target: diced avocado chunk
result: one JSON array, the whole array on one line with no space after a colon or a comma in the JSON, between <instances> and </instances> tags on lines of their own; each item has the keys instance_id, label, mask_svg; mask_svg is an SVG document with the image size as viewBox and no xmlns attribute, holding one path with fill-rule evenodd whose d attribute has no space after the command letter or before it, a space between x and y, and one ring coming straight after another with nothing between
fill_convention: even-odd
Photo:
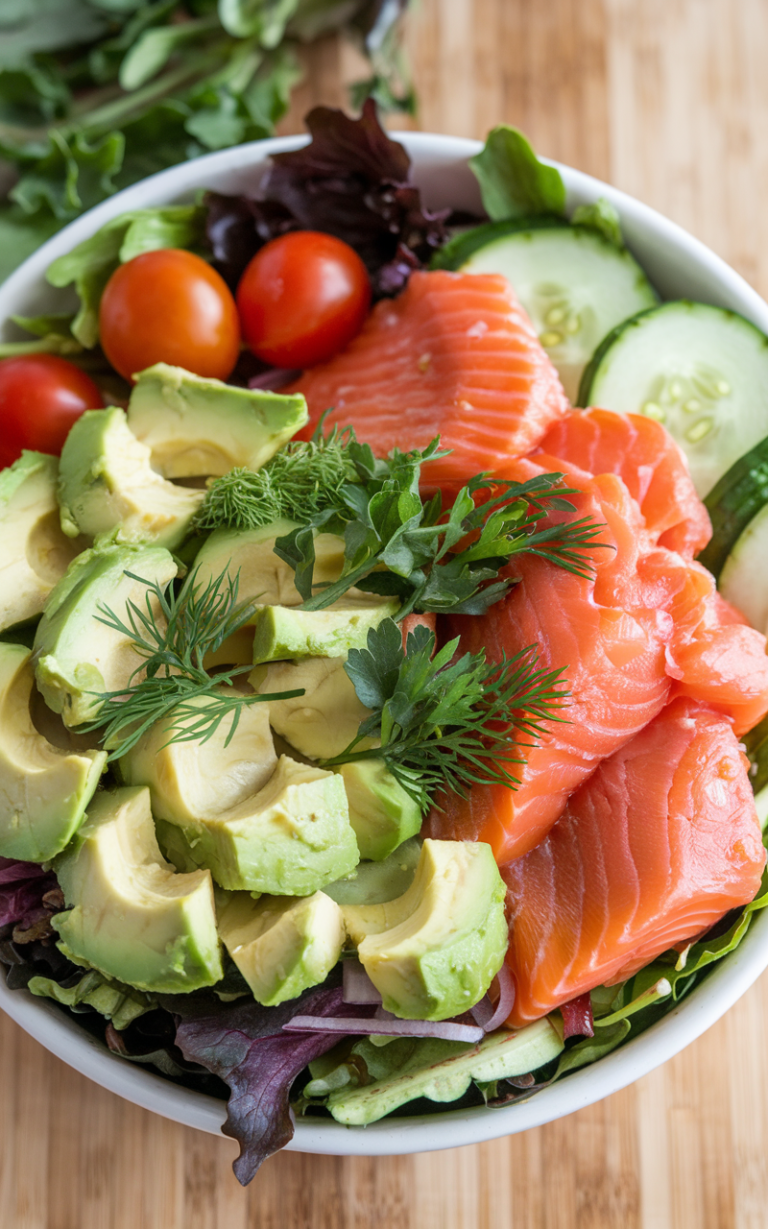
<instances>
[{"instance_id":1,"label":"diced avocado chunk","mask_svg":"<svg viewBox=\"0 0 768 1229\"><path fill-rule=\"evenodd\" d=\"M209 819L251 797L267 783L277 766L267 703L258 703L242 707L234 734L227 745L232 723L226 718L207 741L168 741L177 720L172 711L166 720L157 723L119 762L120 775L127 785L145 785L150 789L152 810L155 817L179 824ZM195 709L203 711L217 698L203 695L189 702Z\"/></svg>"},{"instance_id":2,"label":"diced avocado chunk","mask_svg":"<svg viewBox=\"0 0 768 1229\"><path fill-rule=\"evenodd\" d=\"M181 368L159 363L138 374L128 407L128 424L135 436L151 450L153 467L166 478L223 475L236 466L258 471L308 420L306 402L302 394L289 395L232 386L215 379L195 375Z\"/></svg>"},{"instance_id":3,"label":"diced avocado chunk","mask_svg":"<svg viewBox=\"0 0 768 1229\"><path fill-rule=\"evenodd\" d=\"M161 839L172 849L175 864L209 867L217 883L227 889L265 892L274 895L306 896L352 870L360 859L354 833L349 823L347 802L342 780L335 774L281 756L272 777L258 792L240 804L203 821L183 823L170 841L163 828Z\"/></svg>"},{"instance_id":4,"label":"diced avocado chunk","mask_svg":"<svg viewBox=\"0 0 768 1229\"><path fill-rule=\"evenodd\" d=\"M142 661L129 636L105 626L99 619L105 605L119 616L124 616L128 599L146 609L147 585L128 576L127 571L164 587L175 577L177 568L171 554L162 547L107 542L79 555L50 595L34 641L35 672L38 686L50 708L61 715L67 727L77 726L92 718L100 706L99 693L123 689Z\"/></svg>"},{"instance_id":5,"label":"diced avocado chunk","mask_svg":"<svg viewBox=\"0 0 768 1229\"><path fill-rule=\"evenodd\" d=\"M420 1096L441 1103L451 1102L462 1096L473 1080L484 1083L530 1073L557 1058L564 1048L563 1040L548 1019L544 1018L518 1031L501 1030L491 1034L475 1046L457 1042L424 1039L414 1045L410 1055L394 1074L357 1088L345 1087L330 1093L327 1107L336 1120L347 1125L367 1125Z\"/></svg>"},{"instance_id":6,"label":"diced avocado chunk","mask_svg":"<svg viewBox=\"0 0 768 1229\"><path fill-rule=\"evenodd\" d=\"M214 984L223 977L211 875L205 870L180 875L163 859L157 844L147 788L124 788L98 795L72 846L57 858L54 867L69 910L53 918L61 950L76 963L86 963L109 976L148 992L186 992Z\"/></svg>"},{"instance_id":7,"label":"diced avocado chunk","mask_svg":"<svg viewBox=\"0 0 768 1229\"><path fill-rule=\"evenodd\" d=\"M0 856L34 862L47 861L63 850L82 822L86 807L95 791L106 762L106 752L92 751L69 753L49 743L34 727L30 713L30 701L34 680L29 651L22 646L0 643Z\"/></svg>"},{"instance_id":8,"label":"diced avocado chunk","mask_svg":"<svg viewBox=\"0 0 768 1229\"><path fill-rule=\"evenodd\" d=\"M304 990L323 981L338 961L345 941L345 932L341 908L330 897L319 891L310 896L301 898L263 896L257 902L247 893L235 893L219 916L219 934L231 957L247 982L256 1000L266 1006L272 1006L296 997Z\"/></svg>"},{"instance_id":9,"label":"diced avocado chunk","mask_svg":"<svg viewBox=\"0 0 768 1229\"><path fill-rule=\"evenodd\" d=\"M42 453L27 451L13 465L0 472L0 631L37 617L42 611L46 599L77 553L84 548L86 542L73 542L61 531L56 493L58 459Z\"/></svg>"},{"instance_id":10,"label":"diced avocado chunk","mask_svg":"<svg viewBox=\"0 0 768 1229\"><path fill-rule=\"evenodd\" d=\"M200 549L196 561L200 581L204 583L226 571L232 577L238 576L239 599L256 601L263 605L300 606L303 600L294 582L295 572L274 551L275 539L288 535L297 525L292 521L281 519L261 528L241 531L224 529L214 531ZM334 534L317 534L314 540L316 562L313 577L316 586L337 581L344 562L344 539Z\"/></svg>"},{"instance_id":11,"label":"diced avocado chunk","mask_svg":"<svg viewBox=\"0 0 768 1229\"><path fill-rule=\"evenodd\" d=\"M297 662L282 661L256 666L249 676L249 681L258 693L276 693L299 689L305 690L303 696L269 702L270 723L275 731L304 756L315 759L332 758L342 753L356 736L361 724L371 713L358 699L352 682L344 669L345 658L311 657Z\"/></svg>"},{"instance_id":12,"label":"diced avocado chunk","mask_svg":"<svg viewBox=\"0 0 768 1229\"><path fill-rule=\"evenodd\" d=\"M410 797L381 760L372 758L347 763L335 769L343 779L349 804L350 822L356 835L361 858L377 861L385 858L407 839L417 835L422 825L422 815L418 803Z\"/></svg>"},{"instance_id":13,"label":"diced avocado chunk","mask_svg":"<svg viewBox=\"0 0 768 1229\"><path fill-rule=\"evenodd\" d=\"M401 898L377 905L342 906L348 934L357 946L359 959L382 997L384 1008L401 1018L443 1020L469 1009L484 995L503 961L508 943L508 931L504 913L505 887L489 845L478 842L438 841L427 839L423 844L415 879Z\"/></svg>"},{"instance_id":14,"label":"diced avocado chunk","mask_svg":"<svg viewBox=\"0 0 768 1229\"><path fill-rule=\"evenodd\" d=\"M357 598L347 595L330 607L319 611L308 611L275 605L262 607L254 616L254 663L287 659L299 659L312 656L337 657L347 654L351 648L366 648L368 631L396 614L400 604L397 599L384 598L371 594Z\"/></svg>"},{"instance_id":15,"label":"diced avocado chunk","mask_svg":"<svg viewBox=\"0 0 768 1229\"><path fill-rule=\"evenodd\" d=\"M386 859L378 862L361 862L349 875L326 886L324 891L341 905L359 905L376 904L392 900L403 895L413 881L421 852L421 842L415 837L404 843Z\"/></svg>"},{"instance_id":16,"label":"diced avocado chunk","mask_svg":"<svg viewBox=\"0 0 768 1229\"><path fill-rule=\"evenodd\" d=\"M71 537L82 533L92 538L119 527L121 540L152 541L171 549L179 545L187 535L193 517L204 497L204 492L172 485L151 468L149 448L135 437L127 425L125 412L116 406L107 409L86 411L72 427L62 450L58 486L62 530Z\"/></svg>"}]
</instances>

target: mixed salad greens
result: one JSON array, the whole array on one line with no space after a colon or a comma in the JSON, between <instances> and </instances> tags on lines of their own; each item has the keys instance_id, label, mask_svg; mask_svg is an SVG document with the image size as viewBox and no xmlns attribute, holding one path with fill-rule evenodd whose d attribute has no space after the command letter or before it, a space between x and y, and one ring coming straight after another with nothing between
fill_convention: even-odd
<instances>
[{"instance_id":1,"label":"mixed salad greens","mask_svg":"<svg viewBox=\"0 0 768 1229\"><path fill-rule=\"evenodd\" d=\"M682 949L665 953L620 985L600 986L523 1030L506 1030L511 989L505 969L504 887L487 845L418 840L421 820L443 791L464 794L479 782L515 788L515 770L542 731L568 718L567 670L543 670L534 647L501 662L462 652L458 638L440 644L434 617L448 612L480 616L509 592L509 559L527 551L579 575L590 575L603 526L575 515L571 491L557 473L523 483L473 476L444 508L439 494L426 495L430 463L444 454L439 441L381 458L349 427L292 439L307 419L297 396L278 392L293 375L244 351L229 375L229 402L208 375L154 362L131 386L107 358L103 300L114 275L136 258L177 248L214 268L232 290L267 243L310 230L340 238L362 258L375 300L400 293L414 268L496 269L509 275L567 387L585 404L609 384L618 346L623 373L643 366L646 389L658 343L655 320L697 359L698 333L679 322L692 311L707 324L698 390L663 387L641 409L668 424L686 450L702 494L717 517L732 490L749 493L750 516L715 526L718 570L764 541L765 469L765 339L746 321L705 305L662 304L623 243L618 216L606 200L565 215L564 183L514 129L496 128L473 163L488 218L437 215L423 205L404 150L384 133L369 101L359 121L322 108L310 114L311 144L276 158L258 199L208 192L200 203L142 210L118 217L49 268L53 287L75 286L78 311L15 320L16 338L0 345L2 359L54 357L84 371L108 406L67 421L61 466L29 451L0 475L0 516L15 517L17 535L44 515L70 525L70 551L45 591L0 594L2 712L54 751L30 767L71 766L28 833L0 814L0 953L10 987L53 998L122 1056L228 1102L227 1132L242 1145L235 1172L243 1183L292 1136L294 1115L329 1115L349 1125L445 1105L508 1106L608 1053L657 1022L742 940L758 910L768 904L768 875L755 899ZM216 463L186 463L184 434L166 429L164 402L198 417L213 389L223 416L203 433ZM295 720L295 706L330 679L337 746L321 751ZM131 952L130 907L152 888L168 905L152 958ZM747 737L758 795L768 786L768 725ZM269 791L280 776L282 814L297 820L286 854ZM215 795L207 829L189 798L207 780ZM88 909L113 899L116 922L91 933ZM740 338L746 365L723 374L730 352L723 330ZM749 455L730 470L722 442L737 419L736 449ZM290 794L312 810L311 840L284 799ZM4 536L0 563L12 578L14 544ZM293 658L325 663L323 677L301 672ZM257 867L249 824L270 854ZM116 644L131 666L107 674ZM237 831L216 823L222 809L239 817ZM93 794L103 770L120 788ZM137 853L130 866L114 852L121 844ZM287 744L278 762L269 725ZM247 538L256 570L236 553ZM93 492L104 472L112 494Z\"/></svg>"}]
</instances>

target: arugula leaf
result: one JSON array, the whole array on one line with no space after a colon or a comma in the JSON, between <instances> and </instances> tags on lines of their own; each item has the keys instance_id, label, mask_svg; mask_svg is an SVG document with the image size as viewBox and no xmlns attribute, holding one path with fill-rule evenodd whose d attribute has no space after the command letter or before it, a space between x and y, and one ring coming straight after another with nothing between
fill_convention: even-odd
<instances>
[{"instance_id":1,"label":"arugula leaf","mask_svg":"<svg viewBox=\"0 0 768 1229\"><path fill-rule=\"evenodd\" d=\"M491 220L501 220L549 214L564 216L566 193L562 178L557 170L540 162L527 139L520 131L507 125L501 125L491 130L481 153L470 159L470 165L479 183L484 206Z\"/></svg>"},{"instance_id":2,"label":"arugula leaf","mask_svg":"<svg viewBox=\"0 0 768 1229\"><path fill-rule=\"evenodd\" d=\"M386 619L368 633L368 648L350 651L344 668L361 702L373 712L360 726L356 738L339 756L321 762L327 768L362 759L381 758L406 792L427 812L435 790L446 789L465 797L472 784L499 784L513 789L518 783L513 770L525 762L523 753L542 733L547 722L564 720L558 714L569 698L562 670L545 671L539 667L537 646L531 646L509 659L488 663L483 653L458 657L459 637L435 653L435 634L422 625L409 634L404 650L401 631L393 619ZM380 739L380 745L360 751L355 750L364 739Z\"/></svg>"},{"instance_id":3,"label":"arugula leaf","mask_svg":"<svg viewBox=\"0 0 768 1229\"><path fill-rule=\"evenodd\" d=\"M577 207L571 218L572 224L589 228L595 230L600 234L610 243L622 251L625 246L621 229L619 215L613 204L604 197L600 197L594 204L584 204Z\"/></svg>"}]
</instances>

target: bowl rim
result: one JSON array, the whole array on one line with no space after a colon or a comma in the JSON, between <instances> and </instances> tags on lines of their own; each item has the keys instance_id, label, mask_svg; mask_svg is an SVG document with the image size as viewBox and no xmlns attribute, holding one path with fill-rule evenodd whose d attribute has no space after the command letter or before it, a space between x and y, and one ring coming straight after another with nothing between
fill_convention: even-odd
<instances>
[{"instance_id":1,"label":"bowl rim","mask_svg":"<svg viewBox=\"0 0 768 1229\"><path fill-rule=\"evenodd\" d=\"M540 1126L586 1107L623 1088L667 1061L714 1024L757 979L768 965L768 909L756 918L739 948L714 967L705 982L650 1029L617 1050L526 1100L503 1108L450 1109L417 1117L383 1119L362 1130L327 1120L300 1119L287 1149L320 1154L373 1156L436 1150L483 1142ZM47 1049L94 1082L141 1107L188 1126L219 1135L226 1116L226 1102L172 1083L161 1075L117 1056L49 999L36 998L25 990L10 990L0 976L0 1008ZM9 313L4 303L24 296L28 286L40 283L47 265L121 212L164 201L178 200L200 187L209 187L224 174L244 172L264 164L272 153L298 148L309 140L304 134L270 139L212 153L167 169L115 194L77 219L47 241L0 285L0 329ZM738 311L768 333L768 304L728 264L687 231L638 200L593 177L557 162L545 160L560 170L566 185L568 209L604 196L618 208L629 248L640 248L647 242L663 260L685 265L694 281L698 271L713 289L698 297ZM466 172L466 160L482 148L482 142L438 134L392 132L412 156L415 183L435 167L444 180Z\"/></svg>"}]
</instances>

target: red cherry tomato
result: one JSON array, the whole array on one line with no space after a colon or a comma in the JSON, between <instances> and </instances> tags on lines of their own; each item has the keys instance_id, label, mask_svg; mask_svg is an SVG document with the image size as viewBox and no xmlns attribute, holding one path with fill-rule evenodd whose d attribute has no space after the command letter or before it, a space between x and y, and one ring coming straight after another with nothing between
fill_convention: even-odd
<instances>
[{"instance_id":1,"label":"red cherry tomato","mask_svg":"<svg viewBox=\"0 0 768 1229\"><path fill-rule=\"evenodd\" d=\"M311 231L299 231L282 236L267 243L250 262L242 276L236 295L244 339L252 351L266 362L285 368L306 368L329 358L340 350L359 332L369 310L371 289L367 271L361 259L352 248L333 236Z\"/></svg>"},{"instance_id":2,"label":"red cherry tomato","mask_svg":"<svg viewBox=\"0 0 768 1229\"><path fill-rule=\"evenodd\" d=\"M51 354L37 354L0 359L0 466L8 466L19 458L24 448L58 455L73 423L86 409L102 407L104 403L99 390L90 378L72 363Z\"/></svg>"},{"instance_id":3,"label":"red cherry tomato","mask_svg":"<svg viewBox=\"0 0 768 1229\"><path fill-rule=\"evenodd\" d=\"M240 350L240 332L236 306L232 294L219 274L198 256L180 249L162 249L140 255L120 266L108 281L101 300L99 324L101 344L110 363L127 379L158 361L178 366L201 376L226 379L234 368Z\"/></svg>"}]
</instances>

